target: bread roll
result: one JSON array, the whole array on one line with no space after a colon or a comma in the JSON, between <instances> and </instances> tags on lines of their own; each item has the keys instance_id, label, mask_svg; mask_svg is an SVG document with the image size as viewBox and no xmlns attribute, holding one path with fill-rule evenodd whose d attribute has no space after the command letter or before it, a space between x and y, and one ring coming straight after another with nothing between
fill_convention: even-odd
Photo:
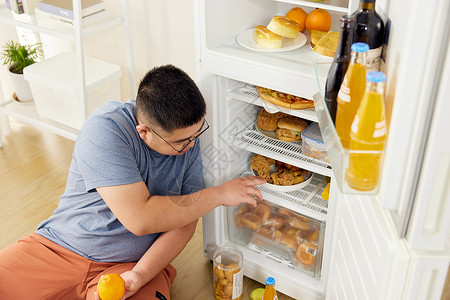
<instances>
[{"instance_id":1,"label":"bread roll","mask_svg":"<svg viewBox=\"0 0 450 300\"><path fill-rule=\"evenodd\" d=\"M270 228L262 226L256 233L264 237L272 240L274 237L274 230Z\"/></svg>"},{"instance_id":2,"label":"bread roll","mask_svg":"<svg viewBox=\"0 0 450 300\"><path fill-rule=\"evenodd\" d=\"M293 216L294 214L292 212L288 210L283 208L279 208L277 211L277 212L279 215L288 216Z\"/></svg>"},{"instance_id":3,"label":"bread roll","mask_svg":"<svg viewBox=\"0 0 450 300\"><path fill-rule=\"evenodd\" d=\"M307 219L302 218L294 216L288 219L287 223L291 226L298 229L303 230L308 230L310 229L310 225Z\"/></svg>"},{"instance_id":4,"label":"bread roll","mask_svg":"<svg viewBox=\"0 0 450 300\"><path fill-rule=\"evenodd\" d=\"M250 206L248 204L244 204L242 205L237 209L235 214L238 215L248 212L250 210Z\"/></svg>"},{"instance_id":5,"label":"bread roll","mask_svg":"<svg viewBox=\"0 0 450 300\"><path fill-rule=\"evenodd\" d=\"M268 218L266 222L266 225L271 227L272 228L277 229L281 228L284 224L284 218L280 216L274 216L269 218Z\"/></svg>"},{"instance_id":6,"label":"bread roll","mask_svg":"<svg viewBox=\"0 0 450 300\"><path fill-rule=\"evenodd\" d=\"M297 38L300 30L301 29L299 25L295 22L283 16L274 16L271 20L267 27L269 30L283 37L290 38Z\"/></svg>"},{"instance_id":7,"label":"bread roll","mask_svg":"<svg viewBox=\"0 0 450 300\"><path fill-rule=\"evenodd\" d=\"M275 230L274 233L274 238L273 236L274 241L278 241L282 238L283 234L282 233L280 230Z\"/></svg>"},{"instance_id":8,"label":"bread roll","mask_svg":"<svg viewBox=\"0 0 450 300\"><path fill-rule=\"evenodd\" d=\"M274 49L281 48L282 44L282 39L280 35L274 33L269 30L264 26L260 25L259 25L255 27L255 28L253 37L256 43L261 46L268 49Z\"/></svg>"},{"instance_id":9,"label":"bread roll","mask_svg":"<svg viewBox=\"0 0 450 300\"><path fill-rule=\"evenodd\" d=\"M316 230L306 231L304 236L303 239L308 242L310 243L314 243L314 244L318 242L319 234L319 228L314 229Z\"/></svg>"},{"instance_id":10,"label":"bread roll","mask_svg":"<svg viewBox=\"0 0 450 300\"><path fill-rule=\"evenodd\" d=\"M309 267L313 265L315 261L316 256L316 252L317 246L314 244L305 242L301 242L298 246L296 252L296 259L302 264L307 267Z\"/></svg>"},{"instance_id":11,"label":"bread roll","mask_svg":"<svg viewBox=\"0 0 450 300\"><path fill-rule=\"evenodd\" d=\"M263 220L257 215L251 212L247 213L244 213L240 218L240 224L249 228L257 232L262 225L263 223Z\"/></svg>"},{"instance_id":12,"label":"bread roll","mask_svg":"<svg viewBox=\"0 0 450 300\"><path fill-rule=\"evenodd\" d=\"M287 236L286 235L281 237L280 242L282 244L288 248L294 250L297 248L298 242L297 244L297 239L293 237Z\"/></svg>"},{"instance_id":13,"label":"bread roll","mask_svg":"<svg viewBox=\"0 0 450 300\"><path fill-rule=\"evenodd\" d=\"M285 113L279 112L273 113L273 114L268 112L263 108L261 108L260 112L257 119L257 125L259 129L267 131L275 131L278 127L278 120L287 115Z\"/></svg>"},{"instance_id":14,"label":"bread roll","mask_svg":"<svg viewBox=\"0 0 450 300\"><path fill-rule=\"evenodd\" d=\"M264 222L268 219L271 214L271 210L269 206L265 204L259 204L256 208L254 212L257 216L259 216L263 221Z\"/></svg>"}]
</instances>

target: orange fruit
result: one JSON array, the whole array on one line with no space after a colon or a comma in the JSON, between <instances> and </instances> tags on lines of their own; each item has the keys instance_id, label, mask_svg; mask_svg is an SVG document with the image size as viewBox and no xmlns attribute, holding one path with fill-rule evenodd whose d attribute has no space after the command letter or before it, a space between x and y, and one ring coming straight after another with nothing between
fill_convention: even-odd
<instances>
[{"instance_id":1,"label":"orange fruit","mask_svg":"<svg viewBox=\"0 0 450 300\"><path fill-rule=\"evenodd\" d=\"M103 300L120 300L123 296L125 292L125 282L119 274L115 273L111 273L103 276L101 278L97 285L99 297Z\"/></svg>"},{"instance_id":2,"label":"orange fruit","mask_svg":"<svg viewBox=\"0 0 450 300\"><path fill-rule=\"evenodd\" d=\"M308 15L305 22L306 30L310 31L311 30L329 31L331 27L331 17L330 13L326 10L317 8L308 14Z\"/></svg>"},{"instance_id":3,"label":"orange fruit","mask_svg":"<svg viewBox=\"0 0 450 300\"><path fill-rule=\"evenodd\" d=\"M296 22L300 27L300 32L304 32L306 28L305 26L305 22L308 15L302 8L298 7L293 7L285 16L285 17L291 20Z\"/></svg>"}]
</instances>

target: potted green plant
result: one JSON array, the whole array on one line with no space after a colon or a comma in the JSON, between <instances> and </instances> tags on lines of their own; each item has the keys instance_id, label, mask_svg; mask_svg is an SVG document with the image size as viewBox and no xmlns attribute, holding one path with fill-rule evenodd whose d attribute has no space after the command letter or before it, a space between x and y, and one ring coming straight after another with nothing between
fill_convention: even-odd
<instances>
[{"instance_id":1,"label":"potted green plant","mask_svg":"<svg viewBox=\"0 0 450 300\"><path fill-rule=\"evenodd\" d=\"M37 43L32 45L22 45L11 40L6 42L0 55L0 57L3 61L3 64L8 66L8 69L12 83L15 95L13 95L13 98L21 102L31 102L33 99L30 88L27 81L23 78L23 69L28 66L38 61L42 56L42 51L41 44Z\"/></svg>"}]
</instances>

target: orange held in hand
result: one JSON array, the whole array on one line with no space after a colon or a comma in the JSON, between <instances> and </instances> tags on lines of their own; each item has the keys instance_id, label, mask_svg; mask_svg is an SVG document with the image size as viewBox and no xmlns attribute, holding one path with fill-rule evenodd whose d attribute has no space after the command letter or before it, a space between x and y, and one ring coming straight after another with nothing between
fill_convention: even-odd
<instances>
[{"instance_id":1,"label":"orange held in hand","mask_svg":"<svg viewBox=\"0 0 450 300\"><path fill-rule=\"evenodd\" d=\"M312 30L329 31L331 27L332 22L330 13L326 10L317 8L308 14L308 15L305 22L306 30L310 31Z\"/></svg>"},{"instance_id":2,"label":"orange held in hand","mask_svg":"<svg viewBox=\"0 0 450 300\"><path fill-rule=\"evenodd\" d=\"M98 293L99 297L103 300L120 300L123 296L125 292L125 285L124 281L120 275L115 273L112 273L101 277L97 287L98 289Z\"/></svg>"},{"instance_id":3,"label":"orange held in hand","mask_svg":"<svg viewBox=\"0 0 450 300\"><path fill-rule=\"evenodd\" d=\"M308 14L301 8L299 7L294 7L286 14L286 18L296 22L300 27L300 32L304 32L306 27L305 26L306 19Z\"/></svg>"}]
</instances>

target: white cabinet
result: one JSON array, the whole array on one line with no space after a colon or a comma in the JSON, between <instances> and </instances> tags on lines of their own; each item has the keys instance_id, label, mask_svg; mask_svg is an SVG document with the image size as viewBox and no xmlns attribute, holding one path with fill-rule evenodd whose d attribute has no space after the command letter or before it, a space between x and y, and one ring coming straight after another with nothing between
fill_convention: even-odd
<instances>
[{"instance_id":1,"label":"white cabinet","mask_svg":"<svg viewBox=\"0 0 450 300\"><path fill-rule=\"evenodd\" d=\"M74 23L73 27L65 25L58 26L47 24L38 20L35 15L30 15L29 22L20 21L13 17L11 11L7 9L5 5L0 5L0 23L23 28L28 29L40 34L44 34L74 43L76 62L76 75L75 88L79 92L76 101L79 101L78 106L81 108L76 117L83 123L88 116L87 105L85 58L83 47L83 40L88 37L99 34L121 24L123 25L127 59L127 66L130 79L130 92L133 96L135 92L134 70L131 55L131 46L127 8L127 0L121 0L121 5L122 15L118 16L108 15L96 22L83 26L80 15L81 7L80 1L73 1ZM10 116L16 119L30 124L38 128L48 130L70 139L75 140L79 130L59 123L44 119L39 115L35 106L33 103L17 103L7 95L5 101L0 104L0 114Z\"/></svg>"}]
</instances>

